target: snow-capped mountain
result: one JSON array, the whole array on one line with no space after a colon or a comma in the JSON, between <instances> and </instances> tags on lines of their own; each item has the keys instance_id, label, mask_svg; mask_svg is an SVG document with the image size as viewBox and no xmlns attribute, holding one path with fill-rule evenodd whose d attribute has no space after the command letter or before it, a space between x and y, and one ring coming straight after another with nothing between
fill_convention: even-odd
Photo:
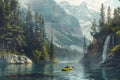
<instances>
[{"instance_id":1,"label":"snow-capped mountain","mask_svg":"<svg viewBox=\"0 0 120 80\"><path fill-rule=\"evenodd\" d=\"M60 5L63 9L64 7L64 11L65 10L67 14L75 16L79 21L79 23L80 23L83 34L90 40L92 40L92 36L90 34L91 26L91 21L92 23L93 19L96 19L98 23L99 17L99 12L96 11L89 6L88 5L86 2L82 2L81 5L77 6L70 5L68 2L64 1L65 2L61 2Z\"/></svg>"},{"instance_id":2,"label":"snow-capped mountain","mask_svg":"<svg viewBox=\"0 0 120 80\"><path fill-rule=\"evenodd\" d=\"M86 2L88 6L89 6L96 11L99 11L102 3L106 6L105 7L111 6L111 8L118 8L116 7L120 6L120 0L53 0L56 1L59 5L60 2L65 1L69 2L71 4L69 5L74 5L78 6L79 5L83 2Z\"/></svg>"},{"instance_id":3,"label":"snow-capped mountain","mask_svg":"<svg viewBox=\"0 0 120 80\"><path fill-rule=\"evenodd\" d=\"M81 3L81 5L77 6L73 6L71 5L67 2L61 2L60 5L63 9L64 7L64 9L66 12L67 13L72 15L76 17L77 19L82 20L88 21L92 21L92 19L96 18L97 19L99 15L98 16L99 13L94 10L90 7L88 6L86 2Z\"/></svg>"},{"instance_id":4,"label":"snow-capped mountain","mask_svg":"<svg viewBox=\"0 0 120 80\"><path fill-rule=\"evenodd\" d=\"M106 11L109 5L110 6L112 10L111 10L113 13L114 9L115 8L120 7L120 1L118 0L99 0L101 1L93 0L74 0L76 1L72 0L71 1L67 0L62 0L60 1L56 0L54 1L58 2L59 5L65 10L67 14L75 16L79 21L83 34L90 40L92 40L92 36L90 35L91 27L91 21L92 23L93 19L96 19L97 24L98 22L100 17L99 13L100 15L100 8L102 3L104 4L105 8ZM76 5L75 3L77 2L81 4L80 5Z\"/></svg>"},{"instance_id":5,"label":"snow-capped mountain","mask_svg":"<svg viewBox=\"0 0 120 80\"><path fill-rule=\"evenodd\" d=\"M51 40L51 30L53 30L54 42L54 44L58 46L58 47L67 48L71 48L69 49L73 50L71 49L81 51L82 43L82 39L83 37L80 26L78 21L74 16L66 14L64 10L65 9L62 9L59 5L58 6L54 0L31 0L30 3L31 10L34 12L37 12L41 14L45 19L46 25L45 23L46 30L47 36L48 34L48 39ZM23 8L27 9L26 8L27 5L22 2L20 2L23 10Z\"/></svg>"}]
</instances>

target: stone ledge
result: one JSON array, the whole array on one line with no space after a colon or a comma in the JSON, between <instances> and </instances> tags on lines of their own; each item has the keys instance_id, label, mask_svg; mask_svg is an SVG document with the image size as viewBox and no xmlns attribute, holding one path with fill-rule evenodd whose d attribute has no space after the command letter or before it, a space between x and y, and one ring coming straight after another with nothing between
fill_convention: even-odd
<instances>
[{"instance_id":1,"label":"stone ledge","mask_svg":"<svg viewBox=\"0 0 120 80\"><path fill-rule=\"evenodd\" d=\"M32 60L31 60L26 56L22 55L10 54L3 54L1 55L0 56L0 64L32 64Z\"/></svg>"}]
</instances>

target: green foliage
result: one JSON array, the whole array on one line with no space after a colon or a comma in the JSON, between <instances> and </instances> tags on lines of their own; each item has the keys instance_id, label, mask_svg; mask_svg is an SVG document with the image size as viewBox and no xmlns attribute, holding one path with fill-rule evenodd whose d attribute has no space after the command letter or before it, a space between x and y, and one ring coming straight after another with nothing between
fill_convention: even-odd
<instances>
[{"instance_id":1,"label":"green foliage","mask_svg":"<svg viewBox=\"0 0 120 80\"><path fill-rule=\"evenodd\" d=\"M120 45L117 45L111 49L111 52L113 52L119 49L120 49Z\"/></svg>"},{"instance_id":2,"label":"green foliage","mask_svg":"<svg viewBox=\"0 0 120 80\"><path fill-rule=\"evenodd\" d=\"M37 50L33 51L33 57L35 62L38 63L39 63L40 59L42 55L42 52L36 49Z\"/></svg>"},{"instance_id":3,"label":"green foliage","mask_svg":"<svg viewBox=\"0 0 120 80\"><path fill-rule=\"evenodd\" d=\"M93 20L91 29L92 30L91 35L95 35L97 31L96 32L97 23L96 25L96 20L94 18L94 22Z\"/></svg>"},{"instance_id":4,"label":"green foliage","mask_svg":"<svg viewBox=\"0 0 120 80\"><path fill-rule=\"evenodd\" d=\"M1 41L0 45L6 44L4 46L4 48L8 51L10 51L14 49L18 50L17 49L15 45L20 46L24 43L23 38L24 38L23 35L23 30L21 26L19 25L18 25L20 20L17 15L18 13L18 8L19 10L18 6L18 2L15 0L7 0L9 1L3 0L5 1L0 2L1 5L0 6L1 11L0 12L0 22L2 22L0 25L0 43Z\"/></svg>"},{"instance_id":5,"label":"green foliage","mask_svg":"<svg viewBox=\"0 0 120 80\"><path fill-rule=\"evenodd\" d=\"M111 13L111 9L109 5L107 12L107 23L109 26L112 22Z\"/></svg>"},{"instance_id":6,"label":"green foliage","mask_svg":"<svg viewBox=\"0 0 120 80\"><path fill-rule=\"evenodd\" d=\"M120 31L120 8L118 8L114 10L114 16L110 25L109 25L111 29L114 33L118 33L116 32Z\"/></svg>"},{"instance_id":7,"label":"green foliage","mask_svg":"<svg viewBox=\"0 0 120 80\"><path fill-rule=\"evenodd\" d=\"M104 6L105 5L101 4L101 9L99 10L101 10L100 14L100 18L99 23L100 29L104 27L105 25L105 13L104 9L105 11Z\"/></svg>"},{"instance_id":8,"label":"green foliage","mask_svg":"<svg viewBox=\"0 0 120 80\"><path fill-rule=\"evenodd\" d=\"M118 45L117 45L110 50L110 55L109 53L110 56L114 55L115 52L119 50L120 50L120 44Z\"/></svg>"},{"instance_id":9,"label":"green foliage","mask_svg":"<svg viewBox=\"0 0 120 80\"><path fill-rule=\"evenodd\" d=\"M50 61L50 56L49 56L47 47L45 46L48 46L44 43L42 47L43 55L43 59L48 62Z\"/></svg>"},{"instance_id":10,"label":"green foliage","mask_svg":"<svg viewBox=\"0 0 120 80\"><path fill-rule=\"evenodd\" d=\"M19 53L15 50L11 51L13 52L2 51L1 50L0 55L4 55L13 54L17 54Z\"/></svg>"},{"instance_id":11,"label":"green foliage","mask_svg":"<svg viewBox=\"0 0 120 80\"><path fill-rule=\"evenodd\" d=\"M116 32L116 35L120 35L120 30Z\"/></svg>"},{"instance_id":12,"label":"green foliage","mask_svg":"<svg viewBox=\"0 0 120 80\"><path fill-rule=\"evenodd\" d=\"M99 30L100 28L99 32L96 32L95 29L95 21L92 22L92 29L91 27L92 30L91 35L95 37L99 37L103 35L104 37L104 34L110 35L108 34L114 33L118 35L120 34L120 8L115 9L114 12L113 19L111 16L111 10L110 6L108 7L107 12L107 20L105 23L105 13L104 9L105 11L104 6L102 3L101 8L101 10L99 24Z\"/></svg>"},{"instance_id":13,"label":"green foliage","mask_svg":"<svg viewBox=\"0 0 120 80\"><path fill-rule=\"evenodd\" d=\"M45 23L44 19L40 14L36 13L35 15L33 15L29 5L27 14L21 14L23 13L19 10L18 1L19 0L0 0L0 52L13 53L18 54L18 53L27 55L28 56L35 60L36 63L37 61L37 64L40 60L48 62L49 61L50 61L51 52L49 51L50 47L49 48L46 40L45 25L44 27Z\"/></svg>"},{"instance_id":14,"label":"green foliage","mask_svg":"<svg viewBox=\"0 0 120 80\"><path fill-rule=\"evenodd\" d=\"M55 56L52 62L54 63L58 63L58 60Z\"/></svg>"}]
</instances>

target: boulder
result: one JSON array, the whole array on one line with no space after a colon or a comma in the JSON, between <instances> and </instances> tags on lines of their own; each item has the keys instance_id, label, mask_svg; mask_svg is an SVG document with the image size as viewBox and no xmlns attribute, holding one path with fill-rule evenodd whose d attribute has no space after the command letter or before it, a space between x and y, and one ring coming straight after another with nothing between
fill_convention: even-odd
<instances>
[{"instance_id":1,"label":"boulder","mask_svg":"<svg viewBox=\"0 0 120 80\"><path fill-rule=\"evenodd\" d=\"M32 64L32 60L30 60L27 56L23 55L9 54L3 54L1 55L0 56L0 64Z\"/></svg>"}]
</instances>

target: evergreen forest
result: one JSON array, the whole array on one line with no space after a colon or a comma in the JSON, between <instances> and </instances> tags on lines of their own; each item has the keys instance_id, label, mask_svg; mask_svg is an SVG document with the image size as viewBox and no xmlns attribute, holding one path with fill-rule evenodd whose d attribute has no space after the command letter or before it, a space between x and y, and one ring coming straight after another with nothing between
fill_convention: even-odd
<instances>
[{"instance_id":1,"label":"evergreen forest","mask_svg":"<svg viewBox=\"0 0 120 80\"><path fill-rule=\"evenodd\" d=\"M33 13L30 8L30 6L28 6L28 10L27 10L26 14L21 10L19 5L18 0L0 0L0 54L12 54L25 55L32 59L33 61L38 63L41 62L48 62L53 61L53 57L54 55L52 51L50 50L53 48L52 41L51 42L49 41L48 40L46 36L47 36L45 30L45 23L44 16L43 18L40 14L36 13L33 14Z\"/></svg>"}]
</instances>

